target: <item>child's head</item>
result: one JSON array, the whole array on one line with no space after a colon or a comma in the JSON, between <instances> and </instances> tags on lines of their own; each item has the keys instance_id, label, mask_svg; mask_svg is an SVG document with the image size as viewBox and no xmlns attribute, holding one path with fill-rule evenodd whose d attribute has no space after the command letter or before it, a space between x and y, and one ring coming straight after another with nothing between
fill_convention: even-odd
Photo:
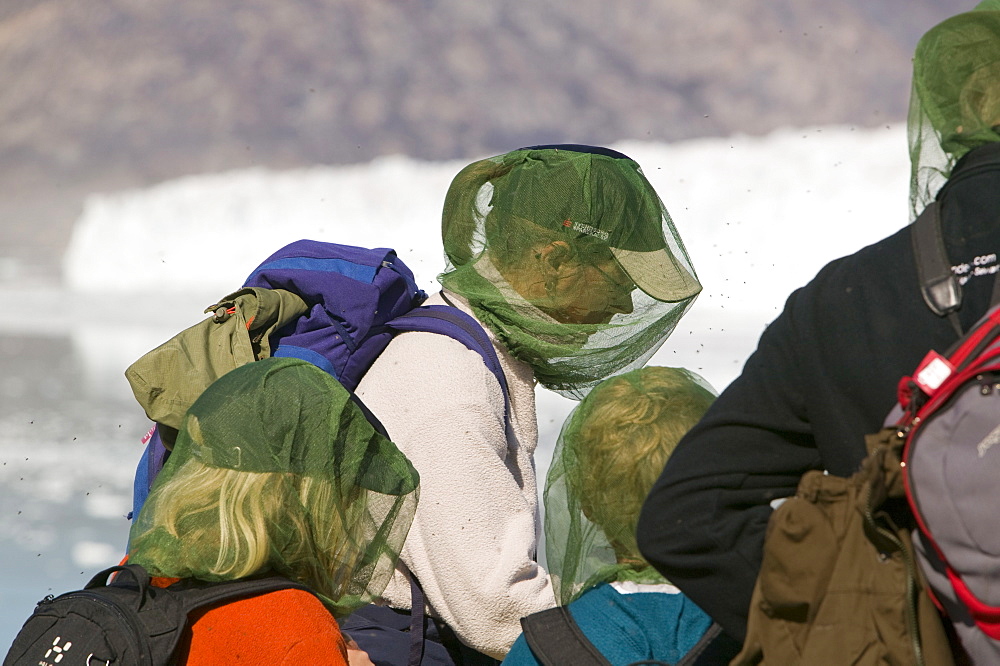
<instances>
[{"instance_id":1,"label":"child's head","mask_svg":"<svg viewBox=\"0 0 1000 666\"><path fill-rule=\"evenodd\" d=\"M550 569L558 569L551 556L555 552L557 560L565 549L565 559L571 568L586 568L588 559L592 562L603 561L605 580L610 571L637 571L650 568L637 548L635 530L642 504L677 444L687 431L697 423L714 399L714 394L699 376L685 369L662 367L646 367L604 381L596 386L573 412L564 426L546 485L546 530ZM581 584L593 571L561 571L562 577ZM567 536L557 534L568 518L570 523ZM580 540L579 546L559 542ZM564 492L565 506L560 503Z\"/></svg>"},{"instance_id":2,"label":"child's head","mask_svg":"<svg viewBox=\"0 0 1000 666\"><path fill-rule=\"evenodd\" d=\"M696 424L715 397L694 375L683 369L664 367L647 367L608 380L597 386L580 405L578 423L565 436L574 438L578 457L578 468L567 474L580 498L581 507L588 518L603 529L609 541L624 558L639 558L635 537L635 528L642 504L677 444L687 431Z\"/></svg>"},{"instance_id":3,"label":"child's head","mask_svg":"<svg viewBox=\"0 0 1000 666\"><path fill-rule=\"evenodd\" d=\"M391 442L377 432L338 381L309 363L294 359L269 359L239 367L213 383L188 411L172 454L156 482L132 530L130 559L158 575L226 581L270 570L307 584L344 612L380 593L391 574L416 504L417 474ZM385 541L373 539L379 530Z\"/></svg>"}]
</instances>

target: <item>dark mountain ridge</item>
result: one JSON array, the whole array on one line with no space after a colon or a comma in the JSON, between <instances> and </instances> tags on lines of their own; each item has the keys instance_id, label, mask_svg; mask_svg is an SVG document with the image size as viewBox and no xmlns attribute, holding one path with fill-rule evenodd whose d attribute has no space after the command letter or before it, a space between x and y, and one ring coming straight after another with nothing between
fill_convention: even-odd
<instances>
[{"instance_id":1,"label":"dark mountain ridge","mask_svg":"<svg viewBox=\"0 0 1000 666\"><path fill-rule=\"evenodd\" d=\"M633 1L577 0L470 2L459 0L301 0L279 3L262 0L101 0L6 0L0 7L0 152L0 252L23 266L55 264L83 196L92 191L135 187L186 174L262 165L276 168L361 162L382 154L403 153L426 159L470 158L539 142L609 143L630 138L668 141L736 133L762 134L782 125L849 124L868 126L904 119L909 92L910 56L920 33L956 9L942 0L850 0L840 3L800 0Z\"/></svg>"}]
</instances>

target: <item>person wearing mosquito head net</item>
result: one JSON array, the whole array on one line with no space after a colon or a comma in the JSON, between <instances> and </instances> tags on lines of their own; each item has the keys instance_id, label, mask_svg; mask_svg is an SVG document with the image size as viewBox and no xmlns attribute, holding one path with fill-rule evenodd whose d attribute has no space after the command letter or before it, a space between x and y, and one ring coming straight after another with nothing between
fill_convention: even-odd
<instances>
[{"instance_id":1,"label":"person wearing mosquito head net","mask_svg":"<svg viewBox=\"0 0 1000 666\"><path fill-rule=\"evenodd\" d=\"M444 204L442 234L448 264L440 279L443 289L426 303L453 305L478 320L496 351L508 389L509 413L497 378L487 369L480 356L447 336L409 331L396 336L362 379L357 392L420 472L423 497L400 560L424 589L428 614L457 637L463 663L494 663L505 655L520 631L519 618L555 605L548 573L534 560L540 532L533 456L538 438L534 390L537 383L577 400L604 377L642 365L668 336L701 289L673 223L639 166L621 153L597 147L568 145L525 148L476 162L462 169L451 183ZM409 582L401 572L389 584L384 597L391 607L405 612L411 608Z\"/></svg>"},{"instance_id":2,"label":"person wearing mosquito head net","mask_svg":"<svg viewBox=\"0 0 1000 666\"><path fill-rule=\"evenodd\" d=\"M948 19L925 34L919 42L914 59L914 77L909 122L909 139L911 154L911 202L914 210L920 210L951 182L973 168L986 169L1000 161L1000 0L985 0L972 11ZM989 546L976 543L964 557L972 556L974 563L951 560L950 565L961 571L978 602L968 605L960 600L961 595L970 593L950 580L951 573L922 532L917 529L914 545L918 560L936 600L943 608L970 662L976 664L1000 664L1000 640L996 638L995 619L1000 596L992 592L996 558ZM970 210L993 216L992 227L996 227L1000 219L999 184L995 179L992 193L963 204ZM947 519L974 525L983 517L969 506L949 511ZM989 634L978 625L968 608L981 604L987 606L978 619L992 628ZM981 538L975 529L970 529L966 541ZM968 227L968 234L983 234L985 230ZM920 477L913 475L911 483L918 484ZM948 540L946 534L939 534L939 539ZM989 563L981 561L988 556Z\"/></svg>"},{"instance_id":3,"label":"person wearing mosquito head net","mask_svg":"<svg viewBox=\"0 0 1000 666\"><path fill-rule=\"evenodd\" d=\"M972 150L1000 143L1000 27L1000 0L984 0L972 11L948 19L927 32L918 43L913 62L914 72L908 123L908 134L911 162L911 215L914 219L937 195L942 186L948 181L959 161Z\"/></svg>"},{"instance_id":4,"label":"person wearing mosquito head net","mask_svg":"<svg viewBox=\"0 0 1000 666\"><path fill-rule=\"evenodd\" d=\"M577 400L600 380L625 368L640 367L668 336L701 288L668 212L636 163L622 154L606 149L569 146L528 148L470 165L457 176L446 198L443 236L450 267L441 277L442 286L467 300L478 318L494 332L513 355L529 364L540 384Z\"/></svg>"},{"instance_id":5,"label":"person wearing mosquito head net","mask_svg":"<svg viewBox=\"0 0 1000 666\"><path fill-rule=\"evenodd\" d=\"M930 266L913 248L919 223L908 225L878 242L826 265L811 282L790 294L782 313L768 325L739 377L724 390L702 421L682 440L650 494L639 521L639 545L647 559L717 621L737 644L745 638L752 593L760 567L765 533L774 500L794 495L800 478L808 470L823 470L838 477L851 477L866 456L865 435L879 431L896 400L899 378L911 375L931 349L943 353L989 309L1000 253L1000 0L988 0L931 28L920 40L913 59L913 81L908 126L911 169L909 220L938 221L945 252L944 279L955 276L956 309L948 313L931 295L921 274ZM1000 663L1000 654L994 654L982 663Z\"/></svg>"},{"instance_id":6,"label":"person wearing mosquito head net","mask_svg":"<svg viewBox=\"0 0 1000 666\"><path fill-rule=\"evenodd\" d=\"M644 498L679 440L698 421L714 399L714 393L700 376L682 368L647 367L602 381L586 396L565 422L548 473L544 491L546 559L559 605L565 605L582 633L611 664L629 664L646 659L676 664L704 638L712 620L642 558L636 543L635 528ZM537 665L542 662L532 651L533 642L547 639L545 634L519 637L503 663L515 666ZM537 620L530 616L524 620L527 629ZM536 649L553 648L535 643Z\"/></svg>"},{"instance_id":7,"label":"person wearing mosquito head net","mask_svg":"<svg viewBox=\"0 0 1000 666\"><path fill-rule=\"evenodd\" d=\"M145 566L160 587L182 579L225 581L267 573L284 576L310 588L318 596L293 588L238 600L196 613L178 663L199 664L232 663L267 664L282 663L347 664L348 653L336 619L379 597L391 574L417 504L419 476L404 455L372 426L345 388L329 375L303 360L268 359L238 367L213 383L189 409L172 452L131 530L129 562Z\"/></svg>"}]
</instances>

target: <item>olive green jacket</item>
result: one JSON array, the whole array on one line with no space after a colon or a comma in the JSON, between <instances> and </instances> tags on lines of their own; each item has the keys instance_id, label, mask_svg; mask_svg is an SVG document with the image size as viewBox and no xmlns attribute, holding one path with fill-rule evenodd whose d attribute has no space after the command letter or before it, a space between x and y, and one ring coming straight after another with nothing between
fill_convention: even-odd
<instances>
[{"instance_id":1,"label":"olive green jacket","mask_svg":"<svg viewBox=\"0 0 1000 666\"><path fill-rule=\"evenodd\" d=\"M831 666L891 664L946 666L954 663L940 616L926 591L926 584L914 560L909 513L903 502L904 491L900 465L902 441L893 427L865 438L869 453L860 470L848 479L810 470L802 478L795 494L776 509L768 522L761 569L752 595L746 642L733 664L746 664Z\"/></svg>"}]
</instances>

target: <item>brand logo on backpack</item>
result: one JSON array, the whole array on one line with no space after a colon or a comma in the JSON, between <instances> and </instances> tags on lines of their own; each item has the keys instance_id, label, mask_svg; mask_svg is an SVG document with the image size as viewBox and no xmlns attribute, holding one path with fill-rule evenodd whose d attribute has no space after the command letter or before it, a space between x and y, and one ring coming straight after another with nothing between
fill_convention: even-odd
<instances>
[{"instance_id":1,"label":"brand logo on backpack","mask_svg":"<svg viewBox=\"0 0 1000 666\"><path fill-rule=\"evenodd\" d=\"M68 652L72 646L72 641L67 641L61 645L59 644L62 638L61 636L57 636L53 641L52 646L48 649L43 658L39 663L39 666L47 666L58 663L62 660L66 652ZM50 662L46 660L55 655L54 659Z\"/></svg>"},{"instance_id":2,"label":"brand logo on backpack","mask_svg":"<svg viewBox=\"0 0 1000 666\"><path fill-rule=\"evenodd\" d=\"M983 458L989 450L991 448L1000 441L1000 426L996 426L983 440L981 440L977 446L977 453L979 458Z\"/></svg>"}]
</instances>

